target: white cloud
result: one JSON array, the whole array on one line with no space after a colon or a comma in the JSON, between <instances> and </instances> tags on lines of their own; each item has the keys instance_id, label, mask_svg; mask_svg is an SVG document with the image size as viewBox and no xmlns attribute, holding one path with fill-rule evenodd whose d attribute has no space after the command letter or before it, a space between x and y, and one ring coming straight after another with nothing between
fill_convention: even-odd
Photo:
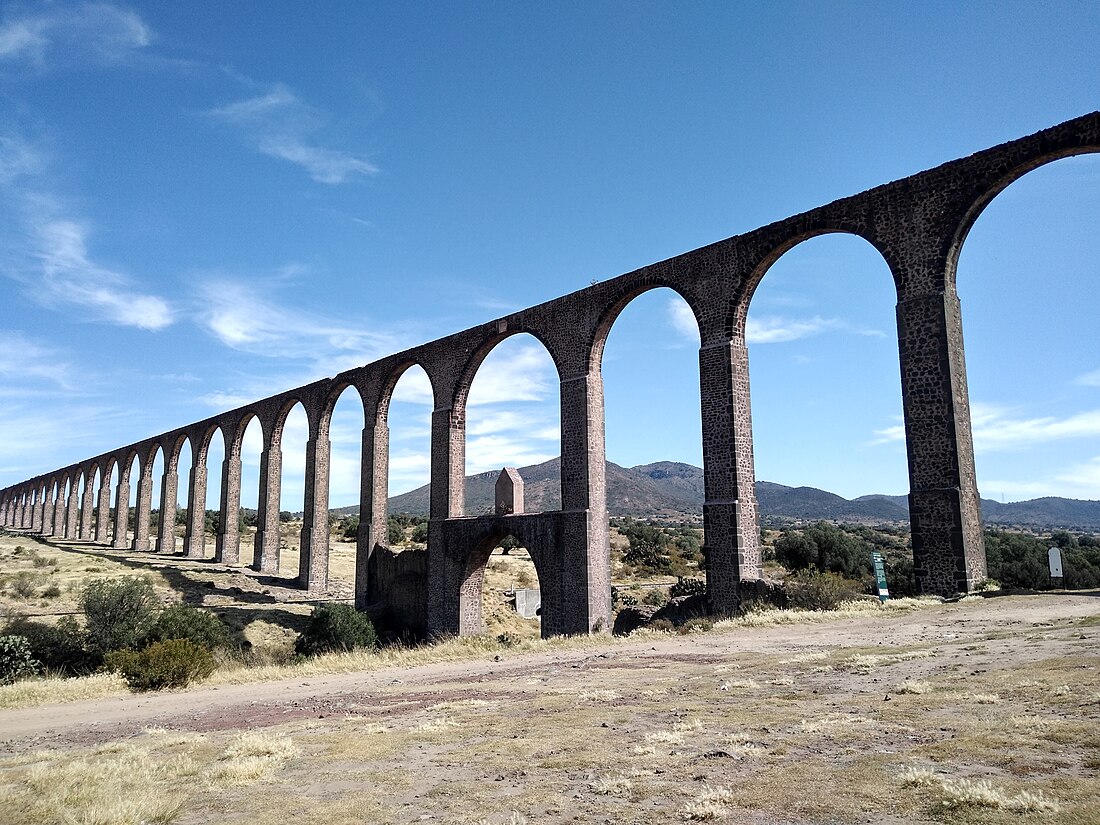
<instances>
[{"instance_id":1,"label":"white cloud","mask_svg":"<svg viewBox=\"0 0 1100 825\"><path fill-rule=\"evenodd\" d=\"M1087 410L1064 417L1046 416L1028 418L1015 416L1011 409L974 401L971 406L971 420L976 453L1021 449L1055 441L1100 437L1100 410ZM879 444L905 440L904 425L900 424L875 431L876 438L871 444Z\"/></svg>"},{"instance_id":2,"label":"white cloud","mask_svg":"<svg viewBox=\"0 0 1100 825\"><path fill-rule=\"evenodd\" d=\"M972 425L976 452L1019 449L1053 441L1100 436L1100 409L1083 411L1065 417L1047 416L1028 418L1013 417L1013 410L983 403L973 403L971 409Z\"/></svg>"},{"instance_id":3,"label":"white cloud","mask_svg":"<svg viewBox=\"0 0 1100 825\"><path fill-rule=\"evenodd\" d=\"M350 326L341 321L282 306L262 296L259 290L241 282L222 280L205 283L199 290L203 307L202 322L206 329L227 347L275 358L309 359L321 375L330 375L371 362L400 348L399 337L385 332L365 332L363 326Z\"/></svg>"},{"instance_id":4,"label":"white cloud","mask_svg":"<svg viewBox=\"0 0 1100 825\"><path fill-rule=\"evenodd\" d=\"M0 359L0 378L12 378L20 380L33 379L42 379L63 390L76 390L77 384L73 377L71 365L65 360L65 356L56 350L41 345L17 331L0 331L0 352L18 355Z\"/></svg>"},{"instance_id":5,"label":"white cloud","mask_svg":"<svg viewBox=\"0 0 1100 825\"><path fill-rule=\"evenodd\" d=\"M404 372L395 387L391 399L391 403L404 403L434 406L434 397L430 381L423 369L414 365Z\"/></svg>"},{"instance_id":6,"label":"white cloud","mask_svg":"<svg viewBox=\"0 0 1100 825\"><path fill-rule=\"evenodd\" d=\"M1073 383L1080 385L1094 387L1100 387L1100 369L1078 376Z\"/></svg>"},{"instance_id":7,"label":"white cloud","mask_svg":"<svg viewBox=\"0 0 1100 825\"><path fill-rule=\"evenodd\" d=\"M39 150L23 139L17 136L0 136L0 184L9 184L22 177L35 175L41 173L45 166L45 161Z\"/></svg>"},{"instance_id":8,"label":"white cloud","mask_svg":"<svg viewBox=\"0 0 1100 825\"><path fill-rule=\"evenodd\" d=\"M87 229L77 221L60 218L47 220L37 225L35 257L39 260L44 293L36 289L34 294L48 304L71 304L80 306L113 323L153 330L161 329L173 323L172 311L165 300L157 296L142 294L134 291L128 278L90 260L86 247Z\"/></svg>"},{"instance_id":9,"label":"white cloud","mask_svg":"<svg viewBox=\"0 0 1100 825\"><path fill-rule=\"evenodd\" d=\"M322 127L322 119L315 110L305 104L284 84L276 84L263 93L253 97L208 110L206 114L240 129L260 153L301 166L316 182L333 185L343 183L356 176L369 176L378 172L377 167L362 158L347 152L318 145L308 138Z\"/></svg>"},{"instance_id":10,"label":"white cloud","mask_svg":"<svg viewBox=\"0 0 1100 825\"><path fill-rule=\"evenodd\" d=\"M677 332L690 342L697 345L700 340L700 335L697 321L693 312L684 299L676 293L668 299L667 308L670 323Z\"/></svg>"},{"instance_id":11,"label":"white cloud","mask_svg":"<svg viewBox=\"0 0 1100 825\"><path fill-rule=\"evenodd\" d=\"M496 350L487 357L477 372L470 390L467 402L470 407L501 402L542 401L548 398L551 392L557 393L557 373L549 354L539 345L523 345L509 350Z\"/></svg>"},{"instance_id":12,"label":"white cloud","mask_svg":"<svg viewBox=\"0 0 1100 825\"><path fill-rule=\"evenodd\" d=\"M110 64L121 62L135 51L148 45L151 40L151 32L140 16L131 10L107 3L84 3L68 7L48 6L40 12L7 19L0 27L0 60L29 62L41 68L52 61L71 62L81 59Z\"/></svg>"},{"instance_id":13,"label":"white cloud","mask_svg":"<svg viewBox=\"0 0 1100 825\"><path fill-rule=\"evenodd\" d=\"M817 316L807 319L796 319L779 316L750 316L747 321L746 337L748 344L765 344L787 342L813 336L826 331L845 328L844 323L838 319L828 319Z\"/></svg>"}]
</instances>

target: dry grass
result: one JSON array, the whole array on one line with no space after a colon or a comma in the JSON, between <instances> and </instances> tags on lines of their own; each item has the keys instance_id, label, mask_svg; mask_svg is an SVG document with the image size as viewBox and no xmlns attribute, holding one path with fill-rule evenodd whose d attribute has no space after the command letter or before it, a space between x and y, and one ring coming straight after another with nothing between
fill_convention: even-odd
<instances>
[{"instance_id":1,"label":"dry grass","mask_svg":"<svg viewBox=\"0 0 1100 825\"><path fill-rule=\"evenodd\" d=\"M7 685L0 686L0 709L10 709L31 707L47 703L56 703L82 701L126 694L130 692L125 680L117 673L104 673L75 678L45 677L26 680Z\"/></svg>"}]
</instances>

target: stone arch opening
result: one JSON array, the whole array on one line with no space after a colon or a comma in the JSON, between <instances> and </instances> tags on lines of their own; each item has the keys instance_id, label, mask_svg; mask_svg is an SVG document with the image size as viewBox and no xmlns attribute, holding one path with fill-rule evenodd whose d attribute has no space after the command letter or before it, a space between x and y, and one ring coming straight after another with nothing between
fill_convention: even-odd
<instances>
[{"instance_id":1,"label":"stone arch opening","mask_svg":"<svg viewBox=\"0 0 1100 825\"><path fill-rule=\"evenodd\" d=\"M113 532L113 548L118 549L129 549L131 545L137 493L137 480L140 475L140 464L138 452L132 448L127 450L119 460L115 502L115 528Z\"/></svg>"},{"instance_id":2,"label":"stone arch opening","mask_svg":"<svg viewBox=\"0 0 1100 825\"><path fill-rule=\"evenodd\" d=\"M856 234L832 233L807 238L786 251L764 272L747 312L746 327L750 358L757 479L793 487L809 486L851 498L870 493L904 494L908 487L904 442L895 439L903 429L895 311L896 293L889 266L876 249ZM821 456L812 464L804 458L811 455Z\"/></svg>"},{"instance_id":3,"label":"stone arch opening","mask_svg":"<svg viewBox=\"0 0 1100 825\"><path fill-rule=\"evenodd\" d=\"M983 198L964 224L948 276L949 283L957 286L962 312L977 480L986 526L1008 518L1011 503L1046 496L1093 499L1100 486L1100 369L1095 330L1097 304L1095 287L1100 271L1100 242L1095 231L1095 217L1100 207L1100 155L1088 154L1079 157L1051 159L1018 170Z\"/></svg>"},{"instance_id":4,"label":"stone arch opening","mask_svg":"<svg viewBox=\"0 0 1100 825\"><path fill-rule=\"evenodd\" d=\"M357 575L357 544L361 520L371 517L361 512L363 467L363 431L366 424L362 396L352 384L341 387L326 411L327 427L330 445L329 462L329 519L331 530L328 576L329 591L347 599L354 594Z\"/></svg>"},{"instance_id":5,"label":"stone arch opening","mask_svg":"<svg viewBox=\"0 0 1100 825\"><path fill-rule=\"evenodd\" d=\"M558 369L545 345L533 335L523 332L510 335L496 342L480 359L461 386L458 403L465 407L465 472L466 480L464 515L486 515L494 512L494 486L502 466L523 468L528 513L561 510L560 465L561 427Z\"/></svg>"},{"instance_id":6,"label":"stone arch opening","mask_svg":"<svg viewBox=\"0 0 1100 825\"><path fill-rule=\"evenodd\" d=\"M164 546L158 546L161 552L175 552L182 549L182 541L185 537L189 514L189 500L193 463L193 447L191 438L184 435L179 437L174 445L173 454L175 466L176 484L174 501L168 505L176 505L171 527L173 533L165 538Z\"/></svg>"},{"instance_id":7,"label":"stone arch opening","mask_svg":"<svg viewBox=\"0 0 1100 825\"><path fill-rule=\"evenodd\" d=\"M236 558L254 559L256 551L256 542L259 526L259 508L261 457L264 447L264 435L263 426L258 416L253 412L249 412L243 418L238 429L237 457L239 461L240 485L237 522L238 536Z\"/></svg>"},{"instance_id":8,"label":"stone arch opening","mask_svg":"<svg viewBox=\"0 0 1100 825\"><path fill-rule=\"evenodd\" d=\"M389 511L387 502L390 497L397 497L393 510L425 518L429 515L430 502L428 485L431 479L431 417L435 402L433 386L427 373L420 364L410 363L392 378L388 391L384 392L378 405L376 427L384 428L385 456L382 478L375 480L378 498L383 506L382 520L385 524Z\"/></svg>"},{"instance_id":9,"label":"stone arch opening","mask_svg":"<svg viewBox=\"0 0 1100 825\"><path fill-rule=\"evenodd\" d=\"M282 454L282 459L279 477L279 511L280 537L276 568L270 572L281 578L298 578L300 571L305 491L306 449L309 438L309 421L304 405L299 399L293 399L281 412L276 425Z\"/></svg>"},{"instance_id":10,"label":"stone arch opening","mask_svg":"<svg viewBox=\"0 0 1100 825\"><path fill-rule=\"evenodd\" d=\"M605 330L600 363L605 401L606 453L608 464L608 514L611 520L612 582L617 586L653 576L703 576L703 460L700 411L699 326L694 312L683 295L673 288L658 286L637 294L620 306ZM660 553L638 555L624 518L657 518L657 528L671 537ZM682 529L693 538L673 544L671 534Z\"/></svg>"},{"instance_id":11,"label":"stone arch opening","mask_svg":"<svg viewBox=\"0 0 1100 825\"><path fill-rule=\"evenodd\" d=\"M523 531L510 531L505 523L494 527L472 545L467 556L459 596L459 608L463 633L484 633L491 636L506 635L514 639L539 638L542 634L541 591L539 569L542 560L537 548L528 548L526 542L514 533L523 535Z\"/></svg>"}]
</instances>

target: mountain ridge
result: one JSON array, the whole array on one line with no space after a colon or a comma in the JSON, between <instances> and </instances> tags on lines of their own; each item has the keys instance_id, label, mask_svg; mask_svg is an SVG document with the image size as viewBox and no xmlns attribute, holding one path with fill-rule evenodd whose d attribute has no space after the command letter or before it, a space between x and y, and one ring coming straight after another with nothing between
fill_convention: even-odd
<instances>
[{"instance_id":1,"label":"mountain ridge","mask_svg":"<svg viewBox=\"0 0 1100 825\"><path fill-rule=\"evenodd\" d=\"M700 518L704 496L703 469L682 462L662 461L626 468L609 461L607 467L608 510L611 516L674 518ZM755 484L760 515L767 519L816 521L821 519L862 523L889 523L909 520L907 495L869 494L850 499L810 486L794 487L760 480ZM1100 501L1044 497L1021 502L1004 503L981 498L983 521L989 526L1017 526L1044 529L1100 530ZM525 508L529 513L560 509L560 457L545 462L518 468L525 487ZM495 482L500 470L494 470L466 477L466 514L473 515L489 514L494 510ZM429 484L389 499L389 511L427 516L429 505ZM336 514L356 513L358 506L333 509Z\"/></svg>"}]
</instances>

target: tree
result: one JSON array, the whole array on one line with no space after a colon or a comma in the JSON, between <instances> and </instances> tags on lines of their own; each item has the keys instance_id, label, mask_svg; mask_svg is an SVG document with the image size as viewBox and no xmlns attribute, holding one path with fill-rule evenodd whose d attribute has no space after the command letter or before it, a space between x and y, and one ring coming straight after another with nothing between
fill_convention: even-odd
<instances>
[{"instance_id":1,"label":"tree","mask_svg":"<svg viewBox=\"0 0 1100 825\"><path fill-rule=\"evenodd\" d=\"M111 651L126 648L137 649L153 624L160 606L160 601L151 583L147 579L136 577L126 577L119 579L100 578L89 581L81 591L79 602L86 619L86 645L90 653L101 656Z\"/></svg>"},{"instance_id":2,"label":"tree","mask_svg":"<svg viewBox=\"0 0 1100 825\"><path fill-rule=\"evenodd\" d=\"M403 527L397 519L390 516L387 520L387 546L392 547L396 545L400 545L405 543L405 535Z\"/></svg>"}]
</instances>

